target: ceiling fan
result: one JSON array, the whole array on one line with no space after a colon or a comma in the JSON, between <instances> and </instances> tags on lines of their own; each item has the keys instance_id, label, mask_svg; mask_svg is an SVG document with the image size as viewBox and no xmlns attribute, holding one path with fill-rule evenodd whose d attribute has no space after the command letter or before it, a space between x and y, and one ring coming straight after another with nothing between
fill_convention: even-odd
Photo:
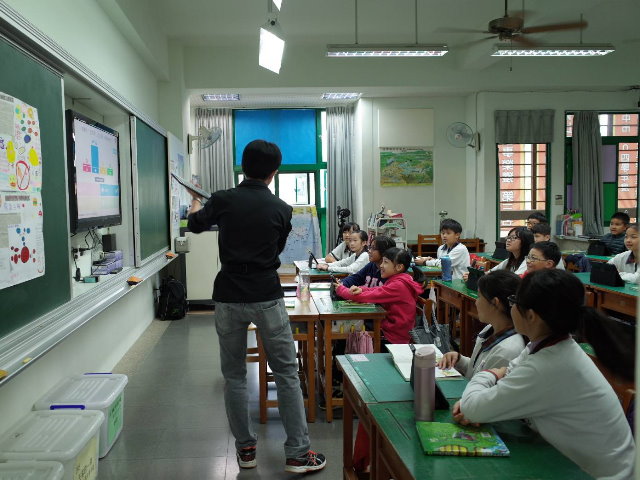
<instances>
[{"instance_id":1,"label":"ceiling fan","mask_svg":"<svg viewBox=\"0 0 640 480\"><path fill-rule=\"evenodd\" d=\"M471 32L478 33L491 34L491 36L483 38L473 42L474 43L485 40L497 38L501 41L513 41L527 47L534 47L538 44L525 35L545 32L569 30L579 29L583 29L589 24L584 21L542 25L527 27L524 22L524 9L522 15L509 16L508 11L508 0L505 0L504 16L491 20L486 31L471 30ZM470 30L455 30L458 32L470 32Z\"/></svg>"}]
</instances>

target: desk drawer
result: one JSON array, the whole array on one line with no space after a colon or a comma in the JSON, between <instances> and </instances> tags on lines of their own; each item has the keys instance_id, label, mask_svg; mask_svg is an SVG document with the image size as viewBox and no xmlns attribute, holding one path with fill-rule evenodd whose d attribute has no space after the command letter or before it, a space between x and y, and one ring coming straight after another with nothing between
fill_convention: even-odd
<instances>
[{"instance_id":1,"label":"desk drawer","mask_svg":"<svg viewBox=\"0 0 640 480\"><path fill-rule=\"evenodd\" d=\"M461 294L451 289L444 287L439 287L439 295L440 295L438 300L444 302L453 306L458 309L461 309L462 307L463 298Z\"/></svg>"},{"instance_id":2,"label":"desk drawer","mask_svg":"<svg viewBox=\"0 0 640 480\"><path fill-rule=\"evenodd\" d=\"M610 310L635 317L637 305L637 298L632 297L611 292L599 291L599 295L598 308Z\"/></svg>"}]
</instances>

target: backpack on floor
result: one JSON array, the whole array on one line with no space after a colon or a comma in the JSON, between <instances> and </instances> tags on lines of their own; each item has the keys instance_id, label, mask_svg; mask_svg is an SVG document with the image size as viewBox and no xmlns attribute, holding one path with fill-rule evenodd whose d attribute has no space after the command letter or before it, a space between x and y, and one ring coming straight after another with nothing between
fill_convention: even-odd
<instances>
[{"instance_id":1,"label":"backpack on floor","mask_svg":"<svg viewBox=\"0 0 640 480\"><path fill-rule=\"evenodd\" d=\"M172 276L162 279L156 315L160 320L175 320L184 318L188 310L188 303L186 297L186 290L183 284Z\"/></svg>"}]
</instances>

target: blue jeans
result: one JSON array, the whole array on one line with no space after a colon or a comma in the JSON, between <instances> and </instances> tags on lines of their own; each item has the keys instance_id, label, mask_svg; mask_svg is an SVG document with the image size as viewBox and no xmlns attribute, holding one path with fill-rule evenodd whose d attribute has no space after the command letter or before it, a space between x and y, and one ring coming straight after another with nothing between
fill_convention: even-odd
<instances>
[{"instance_id":1,"label":"blue jeans","mask_svg":"<svg viewBox=\"0 0 640 480\"><path fill-rule=\"evenodd\" d=\"M246 372L247 327L252 322L256 325L277 386L278 407L287 438L284 445L285 456L289 458L300 457L308 452L310 444L302 394L299 378L295 347L288 315L285 308L284 300L281 298L273 301L249 303L216 303L214 318L219 339L221 364L222 373L225 379L224 399L226 411L231 431L236 440L236 449L255 446L257 442L257 435L253 429L249 413Z\"/></svg>"}]
</instances>

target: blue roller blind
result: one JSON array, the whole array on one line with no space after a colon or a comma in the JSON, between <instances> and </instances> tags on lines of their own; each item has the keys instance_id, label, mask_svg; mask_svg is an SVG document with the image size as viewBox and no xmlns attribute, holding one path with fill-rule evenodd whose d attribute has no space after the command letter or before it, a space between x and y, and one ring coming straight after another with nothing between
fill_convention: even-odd
<instances>
[{"instance_id":1,"label":"blue roller blind","mask_svg":"<svg viewBox=\"0 0 640 480\"><path fill-rule=\"evenodd\" d=\"M235 141L235 164L240 165L244 148L251 140L260 139L275 143L280 147L283 156L282 163L286 165L299 164L315 164L317 152L316 147L317 138L316 127L316 110L308 109L285 110L279 109L268 109L266 110L236 110L234 123Z\"/></svg>"}]
</instances>

